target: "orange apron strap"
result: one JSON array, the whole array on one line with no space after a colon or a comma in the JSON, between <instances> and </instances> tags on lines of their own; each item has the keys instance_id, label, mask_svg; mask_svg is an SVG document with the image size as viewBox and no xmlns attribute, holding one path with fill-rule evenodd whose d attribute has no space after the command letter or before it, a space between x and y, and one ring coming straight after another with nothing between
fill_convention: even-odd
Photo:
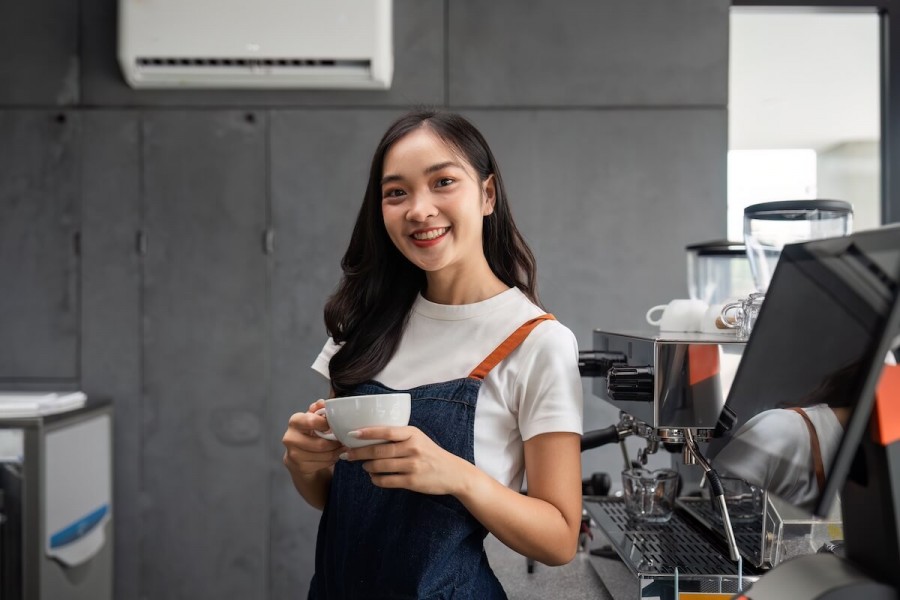
<instances>
[{"instance_id":1,"label":"orange apron strap","mask_svg":"<svg viewBox=\"0 0 900 600\"><path fill-rule=\"evenodd\" d=\"M535 327L545 320L555 320L554 316L548 313L530 320L522 325L515 331L492 352L468 375L471 378L483 380L491 370L505 358L523 342Z\"/></svg>"},{"instance_id":2,"label":"orange apron strap","mask_svg":"<svg viewBox=\"0 0 900 600\"><path fill-rule=\"evenodd\" d=\"M688 363L689 385L694 386L701 382L716 376L720 373L720 367L719 352L720 348L718 344L690 344L688 347Z\"/></svg>"},{"instance_id":3,"label":"orange apron strap","mask_svg":"<svg viewBox=\"0 0 900 600\"><path fill-rule=\"evenodd\" d=\"M804 410L800 408L794 407L786 409L798 413L803 419L808 429L809 433L814 469L819 491L823 490L825 485L825 473L823 460L817 433L812 422Z\"/></svg>"},{"instance_id":4,"label":"orange apron strap","mask_svg":"<svg viewBox=\"0 0 900 600\"><path fill-rule=\"evenodd\" d=\"M872 415L872 435L875 441L881 445L886 446L900 440L900 365L884 365L875 394L875 405Z\"/></svg>"}]
</instances>

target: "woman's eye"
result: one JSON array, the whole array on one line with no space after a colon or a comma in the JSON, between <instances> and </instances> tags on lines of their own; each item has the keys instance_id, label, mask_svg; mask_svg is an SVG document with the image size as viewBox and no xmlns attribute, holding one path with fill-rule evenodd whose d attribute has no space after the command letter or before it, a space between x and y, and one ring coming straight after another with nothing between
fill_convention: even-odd
<instances>
[{"instance_id":1,"label":"woman's eye","mask_svg":"<svg viewBox=\"0 0 900 600\"><path fill-rule=\"evenodd\" d=\"M440 178L437 183L438 187L443 187L451 184L455 181L451 178Z\"/></svg>"},{"instance_id":2,"label":"woman's eye","mask_svg":"<svg viewBox=\"0 0 900 600\"><path fill-rule=\"evenodd\" d=\"M404 191L400 189L391 189L383 192L383 198L396 198L400 197L404 195Z\"/></svg>"}]
</instances>

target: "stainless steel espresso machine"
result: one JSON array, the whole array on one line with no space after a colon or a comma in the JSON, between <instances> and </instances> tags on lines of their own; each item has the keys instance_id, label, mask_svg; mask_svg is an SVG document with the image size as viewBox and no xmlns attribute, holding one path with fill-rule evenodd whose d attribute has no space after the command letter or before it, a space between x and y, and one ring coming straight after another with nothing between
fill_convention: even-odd
<instances>
[{"instance_id":1,"label":"stainless steel espresso machine","mask_svg":"<svg viewBox=\"0 0 900 600\"><path fill-rule=\"evenodd\" d=\"M718 594L726 598L741 592L750 600L820 598L900 598L900 532L900 367L884 367L896 357L900 331L900 225L840 237L787 245L781 255L750 338L745 342L727 334L661 333L594 330L594 350L582 356L582 375L593 378L592 394L620 409L618 425L584 435L582 449L634 435L645 440L636 457L623 456L626 470L655 452L669 451L680 468L707 474L711 494L680 493L669 519L656 523L630 517L621 498L585 495L583 506L636 579L634 598L675 599L689 592ZM831 463L806 496L793 496L770 477L756 487L767 489L753 509L736 516L724 495L715 467L737 448L744 466L763 456L781 466L793 465L781 482L795 482L812 465L794 460L823 447L810 428L800 425L796 434L764 426L753 439L746 434L770 416L781 422L798 410L831 415L841 424L831 432Z\"/></svg>"},{"instance_id":2,"label":"stainless steel espresso machine","mask_svg":"<svg viewBox=\"0 0 900 600\"><path fill-rule=\"evenodd\" d=\"M670 452L679 471L695 471L694 481L710 468L703 453L707 440L733 426L733 418L724 403L746 343L733 334L620 332L593 331L594 350L581 355L582 375L593 378L592 393L621 410L614 439L608 430L584 436L588 445L602 434L605 442L619 440L626 469L634 463L646 464L648 455L662 451ZM620 498L586 496L583 506L636 578L636 587L644 598L673 597L674 590L736 594L744 580L752 582L760 571L751 561L744 561L740 546L751 556L761 554L761 549L744 537L763 536L761 518L758 532L747 531L755 524L731 524L727 512L716 511L708 498L680 498L679 504L691 507L703 520L684 510L676 510L666 523L639 522L629 517ZM645 441L635 457L629 457L623 439L636 435ZM744 563L743 572L739 575L737 562Z\"/></svg>"}]
</instances>

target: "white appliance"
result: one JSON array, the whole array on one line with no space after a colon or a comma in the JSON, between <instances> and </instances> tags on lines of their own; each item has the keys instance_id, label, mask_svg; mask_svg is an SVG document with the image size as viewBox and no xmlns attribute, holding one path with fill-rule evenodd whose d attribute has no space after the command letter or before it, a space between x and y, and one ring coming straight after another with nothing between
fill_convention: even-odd
<instances>
[{"instance_id":1,"label":"white appliance","mask_svg":"<svg viewBox=\"0 0 900 600\"><path fill-rule=\"evenodd\" d=\"M134 88L262 88L387 89L391 85L393 69L392 0L119 0L119 26L118 47L119 61L127 82Z\"/></svg>"}]
</instances>

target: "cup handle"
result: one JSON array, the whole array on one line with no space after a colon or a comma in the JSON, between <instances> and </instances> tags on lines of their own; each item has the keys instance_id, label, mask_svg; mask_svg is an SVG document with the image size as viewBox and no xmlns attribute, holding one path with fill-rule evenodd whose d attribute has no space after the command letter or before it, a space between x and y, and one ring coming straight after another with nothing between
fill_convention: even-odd
<instances>
[{"instance_id":1,"label":"cup handle","mask_svg":"<svg viewBox=\"0 0 900 600\"><path fill-rule=\"evenodd\" d=\"M720 315L716 326L723 326L728 329L737 329L741 327L740 323L742 319L739 316L742 309L742 301L732 302L725 305L720 312ZM733 310L738 312L733 318L734 320L729 319L728 313Z\"/></svg>"},{"instance_id":2,"label":"cup handle","mask_svg":"<svg viewBox=\"0 0 900 600\"><path fill-rule=\"evenodd\" d=\"M645 317L647 321L650 325L656 326L660 325L665 309L668 306L664 304L662 305L658 305L651 308L647 312ZM657 311L662 311L658 319L652 319L650 315Z\"/></svg>"},{"instance_id":3,"label":"cup handle","mask_svg":"<svg viewBox=\"0 0 900 600\"><path fill-rule=\"evenodd\" d=\"M333 432L325 433L321 432L317 430L313 430L315 434L321 438L332 441L338 441L336 437ZM321 408L315 412L316 415L325 417L325 408Z\"/></svg>"}]
</instances>

